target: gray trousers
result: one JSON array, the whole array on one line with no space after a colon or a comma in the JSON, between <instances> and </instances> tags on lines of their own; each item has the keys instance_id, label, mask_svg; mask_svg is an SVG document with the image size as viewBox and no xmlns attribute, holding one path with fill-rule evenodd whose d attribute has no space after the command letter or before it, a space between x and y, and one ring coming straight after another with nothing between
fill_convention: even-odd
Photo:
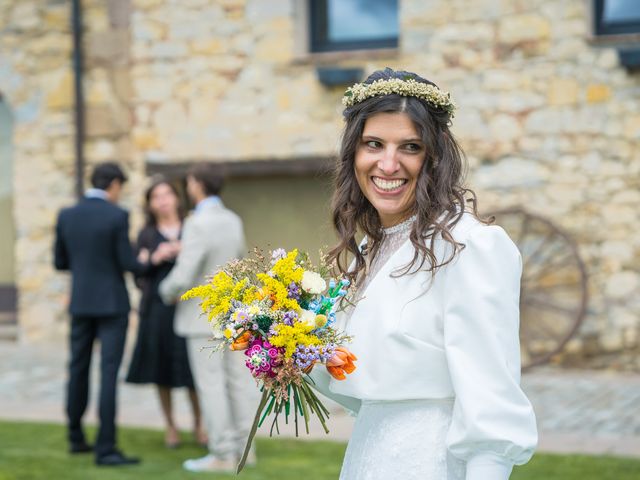
<instances>
[{"instance_id":1,"label":"gray trousers","mask_svg":"<svg viewBox=\"0 0 640 480\"><path fill-rule=\"evenodd\" d=\"M260 393L250 371L245 365L246 357L243 352L233 351L212 351L219 343L204 337L187 337L187 348L191 367L209 440L209 452L220 459L236 459L242 454L259 403Z\"/></svg>"}]
</instances>

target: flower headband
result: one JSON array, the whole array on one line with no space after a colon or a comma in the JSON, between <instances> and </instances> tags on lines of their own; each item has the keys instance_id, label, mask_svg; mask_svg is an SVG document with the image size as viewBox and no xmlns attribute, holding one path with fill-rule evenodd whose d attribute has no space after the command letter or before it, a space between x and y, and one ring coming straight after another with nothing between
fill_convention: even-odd
<instances>
[{"instance_id":1,"label":"flower headband","mask_svg":"<svg viewBox=\"0 0 640 480\"><path fill-rule=\"evenodd\" d=\"M379 79L369 84L363 83L357 83L347 89L344 94L342 102L345 107L351 107L369 98L393 94L408 97L415 97L423 100L435 108L439 108L449 113L450 117L453 118L456 107L448 92L444 92L434 85L426 83L419 82L411 78L405 79L394 78L390 79Z\"/></svg>"}]
</instances>

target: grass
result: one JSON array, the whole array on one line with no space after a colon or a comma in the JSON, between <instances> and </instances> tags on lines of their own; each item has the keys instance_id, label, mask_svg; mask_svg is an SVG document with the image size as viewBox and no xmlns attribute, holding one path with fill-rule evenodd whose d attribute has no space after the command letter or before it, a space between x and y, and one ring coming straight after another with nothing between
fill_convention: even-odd
<instances>
[{"instance_id":1,"label":"grass","mask_svg":"<svg viewBox=\"0 0 640 480\"><path fill-rule=\"evenodd\" d=\"M159 479L232 479L233 475L196 474L185 472L180 468L183 459L201 456L206 452L194 444L185 443L180 449L166 450L162 443L162 433L152 430L124 428L120 430L121 447L128 454L141 456L143 461L139 466L114 468L101 468L94 466L92 455L72 456L68 454L64 426L38 423L2 422L0 424L0 480L17 480L62 479L66 480ZM345 444L322 441L300 441L285 439L258 439L259 466L255 468L245 468L240 478L244 480L311 480L338 479ZM637 480L640 476L640 460L603 457L545 455L539 454L528 465L515 468L511 480ZM90 438L95 433L90 429Z\"/></svg>"}]
</instances>

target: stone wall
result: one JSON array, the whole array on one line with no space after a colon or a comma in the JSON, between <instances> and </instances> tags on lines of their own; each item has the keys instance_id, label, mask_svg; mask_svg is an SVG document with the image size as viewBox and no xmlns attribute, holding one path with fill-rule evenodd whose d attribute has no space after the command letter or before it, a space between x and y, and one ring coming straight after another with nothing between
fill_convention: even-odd
<instances>
[{"instance_id":1,"label":"stone wall","mask_svg":"<svg viewBox=\"0 0 640 480\"><path fill-rule=\"evenodd\" d=\"M19 294L19 337L26 341L61 339L67 330L68 275L55 272L52 267L53 226L59 209L74 202L75 173L74 162L73 77L72 63L71 8L69 4L58 0L36 1L21 0L0 2L0 90L14 117L13 155L14 167L14 215L16 230L16 281ZM125 205L138 206L140 185L144 169L142 165L133 166L129 137L132 121L129 99L128 30L127 19L117 15L124 11L121 1L84 0L86 73L85 88L87 110L86 175L97 161L117 159L125 164L132 180L124 200Z\"/></svg>"},{"instance_id":2,"label":"stone wall","mask_svg":"<svg viewBox=\"0 0 640 480\"><path fill-rule=\"evenodd\" d=\"M484 211L519 204L552 220L575 237L590 274L590 300L586 322L569 347L570 352L598 352L637 348L640 310L640 234L637 227L640 119L640 80L620 66L615 50L590 44L590 1L518 0L503 2L488 0L404 0L400 2L400 46L396 50L309 55L305 45L307 20L302 0L113 0L109 2L90 0L85 2L87 37L88 163L110 158L122 160L134 175L126 204L133 208L139 201L143 170L150 163L176 163L205 159L212 161L315 158L335 154L341 124L340 107L341 88L326 88L316 80L317 65L364 68L365 73L386 66L420 72L451 92L459 107L453 126L468 154L471 166L469 184L477 190ZM60 305L65 282L48 268L52 224L57 208L73 199L70 45L67 7L61 2L11 1L0 6L3 62L0 66L0 86L16 112L16 191L21 322L29 339L50 335L52 301Z\"/></svg>"},{"instance_id":3,"label":"stone wall","mask_svg":"<svg viewBox=\"0 0 640 480\"><path fill-rule=\"evenodd\" d=\"M264 158L291 158L334 154L341 124L338 104L343 89L326 89L316 79L317 64L363 67L366 72L386 66L418 71L452 92L460 108L453 125L470 158L469 184L477 190L485 211L519 204L550 219L573 235L588 266L590 298L586 320L578 335L569 345L570 352L614 351L637 347L640 318L639 234L638 191L640 119L639 80L620 67L615 50L590 45L590 2L579 0L560 2L549 0L498 2L490 0L403 0L401 4L400 48L393 52L306 55L299 44L307 22L300 2L277 0L269 2L234 0L219 2L191 0L181 2L180 10L171 1L133 0L132 45L135 121L133 139L140 160L171 163L194 159L233 160Z\"/></svg>"},{"instance_id":4,"label":"stone wall","mask_svg":"<svg viewBox=\"0 0 640 480\"><path fill-rule=\"evenodd\" d=\"M70 58L71 46L67 6L62 2L13 1L0 3L0 89L13 115L14 213L16 232L16 280L19 293L19 318L22 338L44 338L60 336L62 330L56 306L64 303L67 289L65 279L54 274L51 266L51 232L58 208L68 203L73 197L72 135Z\"/></svg>"}]
</instances>

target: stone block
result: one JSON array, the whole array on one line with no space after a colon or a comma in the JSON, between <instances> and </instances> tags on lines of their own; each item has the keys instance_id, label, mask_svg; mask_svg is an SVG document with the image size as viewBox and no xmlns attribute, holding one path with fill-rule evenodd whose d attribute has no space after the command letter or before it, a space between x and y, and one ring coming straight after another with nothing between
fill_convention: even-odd
<instances>
[{"instance_id":1,"label":"stone block","mask_svg":"<svg viewBox=\"0 0 640 480\"><path fill-rule=\"evenodd\" d=\"M586 99L588 103L598 103L603 102L607 100L611 97L611 90L608 85L598 84L594 84L587 86L586 95Z\"/></svg>"},{"instance_id":2,"label":"stone block","mask_svg":"<svg viewBox=\"0 0 640 480\"><path fill-rule=\"evenodd\" d=\"M88 137L111 136L109 137L127 134L131 127L131 116L129 110L125 107L114 104L109 105L89 107L86 112L86 133Z\"/></svg>"},{"instance_id":3,"label":"stone block","mask_svg":"<svg viewBox=\"0 0 640 480\"><path fill-rule=\"evenodd\" d=\"M544 168L537 162L516 157L507 157L492 165L481 166L475 171L474 178L474 183L482 188L488 189L509 190L519 188L529 188L543 184L547 180L548 174Z\"/></svg>"},{"instance_id":4,"label":"stone block","mask_svg":"<svg viewBox=\"0 0 640 480\"><path fill-rule=\"evenodd\" d=\"M274 0L267 2L256 0L250 0L246 2L246 17L248 21L254 24L265 22L277 17L289 17L292 13L292 2L288 0ZM245 2L240 2L241 4Z\"/></svg>"},{"instance_id":5,"label":"stone block","mask_svg":"<svg viewBox=\"0 0 640 480\"><path fill-rule=\"evenodd\" d=\"M151 119L151 109L148 105L139 105L135 107L134 114L134 122L136 126L146 126L150 125Z\"/></svg>"},{"instance_id":6,"label":"stone block","mask_svg":"<svg viewBox=\"0 0 640 480\"><path fill-rule=\"evenodd\" d=\"M614 352L622 350L623 346L623 340L622 333L618 331L607 331L600 336L599 340L600 348L606 352Z\"/></svg>"},{"instance_id":7,"label":"stone block","mask_svg":"<svg viewBox=\"0 0 640 480\"><path fill-rule=\"evenodd\" d=\"M233 55L222 55L217 57L211 63L212 70L221 73L230 74L234 76L238 74L242 70L246 63L246 59L239 56Z\"/></svg>"},{"instance_id":8,"label":"stone block","mask_svg":"<svg viewBox=\"0 0 640 480\"><path fill-rule=\"evenodd\" d=\"M159 42L151 45L150 50L150 54L153 58L160 59L174 59L186 56L188 53L187 45L183 42L179 41L165 41L163 42Z\"/></svg>"},{"instance_id":9,"label":"stone block","mask_svg":"<svg viewBox=\"0 0 640 480\"><path fill-rule=\"evenodd\" d=\"M254 59L259 62L276 63L285 63L290 61L293 55L292 34L291 32L278 32L277 34L273 34L265 37L258 42L256 46Z\"/></svg>"},{"instance_id":10,"label":"stone block","mask_svg":"<svg viewBox=\"0 0 640 480\"><path fill-rule=\"evenodd\" d=\"M605 70L611 70L617 68L620 64L619 59L619 55L615 49L609 48L610 49L605 49L600 52L598 57L597 64L598 67Z\"/></svg>"},{"instance_id":11,"label":"stone block","mask_svg":"<svg viewBox=\"0 0 640 480\"><path fill-rule=\"evenodd\" d=\"M517 89L521 83L521 79L519 73L505 68L501 69L490 69L483 72L482 79L483 89L490 91L508 91ZM519 95L522 92L518 92Z\"/></svg>"},{"instance_id":12,"label":"stone block","mask_svg":"<svg viewBox=\"0 0 640 480\"><path fill-rule=\"evenodd\" d=\"M129 27L132 10L131 2L136 0L107 0L107 10L109 21L111 26L117 29L125 29Z\"/></svg>"},{"instance_id":13,"label":"stone block","mask_svg":"<svg viewBox=\"0 0 640 480\"><path fill-rule=\"evenodd\" d=\"M85 29L90 32L95 32L108 31L111 27L107 10L103 2L100 2L95 4L88 3L83 5L83 20Z\"/></svg>"},{"instance_id":14,"label":"stone block","mask_svg":"<svg viewBox=\"0 0 640 480\"><path fill-rule=\"evenodd\" d=\"M613 274L607 279L604 292L607 297L614 300L623 300L636 293L640 282L639 273L627 270Z\"/></svg>"},{"instance_id":15,"label":"stone block","mask_svg":"<svg viewBox=\"0 0 640 480\"><path fill-rule=\"evenodd\" d=\"M637 115L631 115L626 117L624 121L624 128L623 132L625 137L629 139L638 140L640 139L640 115L636 114Z\"/></svg>"},{"instance_id":16,"label":"stone block","mask_svg":"<svg viewBox=\"0 0 640 480\"><path fill-rule=\"evenodd\" d=\"M72 107L74 103L73 77L71 71L66 71L57 82L52 90L47 94L46 101L46 107L53 109L68 109Z\"/></svg>"},{"instance_id":17,"label":"stone block","mask_svg":"<svg viewBox=\"0 0 640 480\"><path fill-rule=\"evenodd\" d=\"M497 37L499 42L503 44L513 45L525 42L540 41L549 40L551 29L550 21L541 15L533 14L524 14L522 15L513 15L503 17L498 23Z\"/></svg>"},{"instance_id":18,"label":"stone block","mask_svg":"<svg viewBox=\"0 0 640 480\"><path fill-rule=\"evenodd\" d=\"M101 139L87 142L85 146L87 157L92 159L92 161L109 161L115 159L122 160L121 157L117 156L114 142L109 140Z\"/></svg>"},{"instance_id":19,"label":"stone block","mask_svg":"<svg viewBox=\"0 0 640 480\"><path fill-rule=\"evenodd\" d=\"M134 92L129 68L116 68L110 71L110 75L113 91L121 102L128 102L133 98Z\"/></svg>"},{"instance_id":20,"label":"stone block","mask_svg":"<svg viewBox=\"0 0 640 480\"><path fill-rule=\"evenodd\" d=\"M40 25L42 20L38 3L40 2L25 0L24 1L16 2L11 14L10 20L7 23L14 29L23 31L36 29Z\"/></svg>"},{"instance_id":21,"label":"stone block","mask_svg":"<svg viewBox=\"0 0 640 480\"><path fill-rule=\"evenodd\" d=\"M524 129L530 134L534 133L541 134L556 134L562 131L566 124L565 124L562 112L556 109L545 108L537 110L528 115L526 118Z\"/></svg>"},{"instance_id":22,"label":"stone block","mask_svg":"<svg viewBox=\"0 0 640 480\"><path fill-rule=\"evenodd\" d=\"M124 65L128 63L130 55L130 43L128 30L123 29L113 30L86 33L86 46L85 50L86 60L88 64L103 65L107 66Z\"/></svg>"},{"instance_id":23,"label":"stone block","mask_svg":"<svg viewBox=\"0 0 640 480\"><path fill-rule=\"evenodd\" d=\"M514 116L505 114L497 114L499 115L492 116L490 120L489 127L493 138L499 141L510 141L518 139L522 134L522 128L518 120Z\"/></svg>"},{"instance_id":24,"label":"stone block","mask_svg":"<svg viewBox=\"0 0 640 480\"><path fill-rule=\"evenodd\" d=\"M133 84L135 95L135 100L145 102L161 102L171 98L173 85L167 78L161 77L143 77L141 78L134 78Z\"/></svg>"},{"instance_id":25,"label":"stone block","mask_svg":"<svg viewBox=\"0 0 640 480\"><path fill-rule=\"evenodd\" d=\"M147 18L143 13L138 15L134 15L131 30L132 37L134 42L143 41L157 42L166 40L168 29L166 25L160 22Z\"/></svg>"},{"instance_id":26,"label":"stone block","mask_svg":"<svg viewBox=\"0 0 640 480\"><path fill-rule=\"evenodd\" d=\"M161 144L159 135L157 134L155 130L143 128L138 127L134 129L133 134L133 146L139 150L144 151L153 150L161 148Z\"/></svg>"},{"instance_id":27,"label":"stone block","mask_svg":"<svg viewBox=\"0 0 640 480\"><path fill-rule=\"evenodd\" d=\"M570 105L574 104L578 101L579 91L579 87L578 82L570 78L554 78L549 84L549 89L547 98L550 105L554 106L559 105Z\"/></svg>"},{"instance_id":28,"label":"stone block","mask_svg":"<svg viewBox=\"0 0 640 480\"><path fill-rule=\"evenodd\" d=\"M89 74L84 77L84 83L86 94L86 104L89 106L94 106L107 105L114 100L112 85L105 69L93 69Z\"/></svg>"},{"instance_id":29,"label":"stone block","mask_svg":"<svg viewBox=\"0 0 640 480\"><path fill-rule=\"evenodd\" d=\"M463 109L459 112L456 112L456 117L453 126L455 133L468 139L484 139L490 136L490 131L480 112L474 109Z\"/></svg>"},{"instance_id":30,"label":"stone block","mask_svg":"<svg viewBox=\"0 0 640 480\"><path fill-rule=\"evenodd\" d=\"M152 123L153 127L162 135L171 135L172 130L184 126L187 121L187 118L184 106L179 102L173 100L169 100L158 107L153 116Z\"/></svg>"},{"instance_id":31,"label":"stone block","mask_svg":"<svg viewBox=\"0 0 640 480\"><path fill-rule=\"evenodd\" d=\"M602 257L610 258L621 263L627 262L633 258L634 252L632 245L628 242L622 241L610 240L605 242L604 242L601 248L601 253Z\"/></svg>"},{"instance_id":32,"label":"stone block","mask_svg":"<svg viewBox=\"0 0 640 480\"><path fill-rule=\"evenodd\" d=\"M160 6L166 3L166 0L134 0L134 6L136 10L150 10Z\"/></svg>"},{"instance_id":33,"label":"stone block","mask_svg":"<svg viewBox=\"0 0 640 480\"><path fill-rule=\"evenodd\" d=\"M49 5L43 13L43 18L46 31L70 32L71 25L70 16L70 10L64 3L59 5Z\"/></svg>"},{"instance_id":34,"label":"stone block","mask_svg":"<svg viewBox=\"0 0 640 480\"><path fill-rule=\"evenodd\" d=\"M41 58L56 56L64 58L68 62L72 47L72 40L70 35L65 32L50 32L33 39L31 39L26 43L23 46L26 52L37 57L39 62Z\"/></svg>"},{"instance_id":35,"label":"stone block","mask_svg":"<svg viewBox=\"0 0 640 480\"><path fill-rule=\"evenodd\" d=\"M221 54L225 52L227 48L225 43L223 43L221 39L213 38L207 39L198 39L193 41L189 43L189 50L191 54L198 55L207 55L205 56Z\"/></svg>"}]
</instances>

